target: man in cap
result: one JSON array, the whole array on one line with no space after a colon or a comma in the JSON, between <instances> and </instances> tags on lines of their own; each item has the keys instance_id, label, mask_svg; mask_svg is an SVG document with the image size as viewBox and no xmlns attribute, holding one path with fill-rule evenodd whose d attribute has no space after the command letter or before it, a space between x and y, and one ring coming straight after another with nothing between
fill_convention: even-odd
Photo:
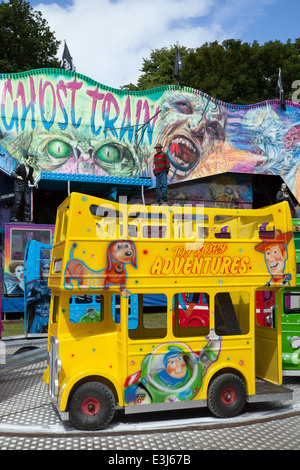
<instances>
[{"instance_id":1,"label":"man in cap","mask_svg":"<svg viewBox=\"0 0 300 470\"><path fill-rule=\"evenodd\" d=\"M169 169L170 163L167 154L162 151L162 145L158 143L154 147L156 152L154 156L153 169L154 174L156 178L156 190L157 198L159 205L162 201L167 203L167 176Z\"/></svg>"}]
</instances>

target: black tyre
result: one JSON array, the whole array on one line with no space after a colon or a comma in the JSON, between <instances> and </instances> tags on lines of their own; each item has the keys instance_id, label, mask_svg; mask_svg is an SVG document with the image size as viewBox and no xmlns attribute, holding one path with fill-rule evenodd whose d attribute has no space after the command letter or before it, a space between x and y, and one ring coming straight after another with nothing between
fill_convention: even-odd
<instances>
[{"instance_id":1,"label":"black tyre","mask_svg":"<svg viewBox=\"0 0 300 470\"><path fill-rule=\"evenodd\" d=\"M222 418L232 417L239 414L245 406L247 397L247 390L244 381L234 374L226 373L218 376L210 383L208 391L207 404L210 411L217 417Z\"/></svg>"},{"instance_id":2,"label":"black tyre","mask_svg":"<svg viewBox=\"0 0 300 470\"><path fill-rule=\"evenodd\" d=\"M104 428L112 419L114 415L116 405L114 396L110 388L103 384L98 382L86 382L78 387L74 392L71 397L69 405L69 417L72 424L77 428L84 430L98 430Z\"/></svg>"}]
</instances>

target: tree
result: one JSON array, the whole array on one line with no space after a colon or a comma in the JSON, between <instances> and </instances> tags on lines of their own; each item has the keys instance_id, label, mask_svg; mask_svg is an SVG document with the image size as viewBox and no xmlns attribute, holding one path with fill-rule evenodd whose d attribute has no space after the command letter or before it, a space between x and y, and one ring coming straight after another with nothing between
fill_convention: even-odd
<instances>
[{"instance_id":1,"label":"tree","mask_svg":"<svg viewBox=\"0 0 300 470\"><path fill-rule=\"evenodd\" d=\"M221 45L216 41L204 44L200 47L193 49L180 48L183 66L180 76L182 84L204 92L213 97L225 102L235 104L252 104L278 98L277 85L278 71L281 67L286 99L290 99L293 92L292 83L300 77L300 38L293 43L289 39L285 45L277 40L268 42L260 46L256 40L252 44L244 43L240 40L230 39L223 41ZM151 52L150 59L143 59L142 75L138 80L137 85L132 85L127 89L138 90L147 89L165 85L177 84L174 78L174 62L176 50L176 45L169 49L165 48Z\"/></svg>"},{"instance_id":2,"label":"tree","mask_svg":"<svg viewBox=\"0 0 300 470\"><path fill-rule=\"evenodd\" d=\"M43 19L41 12L33 10L29 3L24 0L9 0L6 2L1 1L0 8L0 73L16 73L41 68L53 67L56 68L60 66L59 60L55 57L60 43L55 38L54 34L50 30L45 19Z\"/></svg>"},{"instance_id":3,"label":"tree","mask_svg":"<svg viewBox=\"0 0 300 470\"><path fill-rule=\"evenodd\" d=\"M150 89L162 86L172 85L177 85L177 81L174 76L174 65L177 46L178 45L170 46L170 49L166 48L151 50L150 59L143 58L143 65L141 71L144 74L140 76L136 85L133 84L125 85L121 88L134 91ZM187 55L189 50L184 47L179 47L180 51L182 62Z\"/></svg>"}]
</instances>

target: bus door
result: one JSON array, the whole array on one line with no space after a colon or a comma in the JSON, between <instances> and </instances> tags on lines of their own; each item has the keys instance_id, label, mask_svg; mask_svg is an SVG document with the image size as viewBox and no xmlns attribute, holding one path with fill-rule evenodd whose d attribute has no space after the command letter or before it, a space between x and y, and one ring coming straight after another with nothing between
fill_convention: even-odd
<instances>
[{"instance_id":1,"label":"bus door","mask_svg":"<svg viewBox=\"0 0 300 470\"><path fill-rule=\"evenodd\" d=\"M269 327L274 327L275 323L275 291L256 291L256 319L257 325Z\"/></svg>"},{"instance_id":2,"label":"bus door","mask_svg":"<svg viewBox=\"0 0 300 470\"><path fill-rule=\"evenodd\" d=\"M157 378L157 374L163 367L161 361L163 354L160 354L160 348L164 349L167 333L167 296L163 294L138 294L138 321L135 329L128 329L127 377L125 383L124 397L126 405L151 404L149 403L160 401L161 391L157 391L157 387L154 385ZM124 410L128 412L127 406Z\"/></svg>"},{"instance_id":3,"label":"bus door","mask_svg":"<svg viewBox=\"0 0 300 470\"><path fill-rule=\"evenodd\" d=\"M256 376L279 385L282 383L282 355L281 332L281 310L280 303L277 299L278 294L280 297L280 292L264 291L258 290L256 293L256 314L255 337L255 358ZM277 304L277 314L275 317L275 308ZM260 313L265 311L265 315Z\"/></svg>"},{"instance_id":4,"label":"bus door","mask_svg":"<svg viewBox=\"0 0 300 470\"><path fill-rule=\"evenodd\" d=\"M173 407L175 402L192 400L199 392L206 369L210 363L216 360L219 352L211 349L207 337L209 333L208 320L205 325L182 325L180 321L181 311L181 299L187 297L202 293L188 293L183 291L170 297L168 306L172 307L168 313L167 298L164 294L139 294L139 315L137 328L128 331L128 374L125 384L125 404L130 405L156 405L158 410L160 406L168 406ZM139 407L133 406L125 409L126 413L139 412ZM204 302L205 308L208 311L208 295ZM167 315L169 323L167 331Z\"/></svg>"}]
</instances>

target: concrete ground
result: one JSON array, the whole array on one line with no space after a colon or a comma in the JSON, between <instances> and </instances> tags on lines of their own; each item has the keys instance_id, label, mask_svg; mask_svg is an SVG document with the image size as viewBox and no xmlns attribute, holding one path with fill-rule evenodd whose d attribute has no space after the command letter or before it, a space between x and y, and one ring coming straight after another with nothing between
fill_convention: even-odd
<instances>
[{"instance_id":1,"label":"concrete ground","mask_svg":"<svg viewBox=\"0 0 300 470\"><path fill-rule=\"evenodd\" d=\"M300 378L285 378L283 383L294 390L293 400L286 403L277 402L273 403L247 404L243 413L235 419L217 419L205 408L167 413L151 413L125 416L120 411L106 429L94 432L85 432L74 429L70 424L62 422L49 397L47 387L42 378L46 365L45 361L0 374L0 450L102 450L113 452L106 455L115 457L116 450L120 459L123 451L129 451L126 455L136 455L138 451L150 451L151 456L170 451L189 455L190 450L300 450Z\"/></svg>"}]
</instances>

